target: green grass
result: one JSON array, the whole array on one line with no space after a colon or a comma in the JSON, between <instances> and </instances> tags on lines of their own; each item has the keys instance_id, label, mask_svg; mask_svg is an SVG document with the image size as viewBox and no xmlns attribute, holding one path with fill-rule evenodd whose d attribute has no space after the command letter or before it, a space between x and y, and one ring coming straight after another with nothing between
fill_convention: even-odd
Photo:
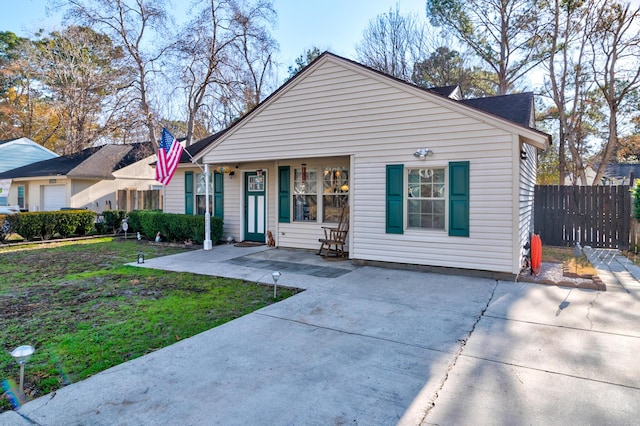
<instances>
[{"instance_id":1,"label":"green grass","mask_svg":"<svg viewBox=\"0 0 640 426\"><path fill-rule=\"evenodd\" d=\"M30 398L43 395L69 383L81 380L102 370L161 348L244 315L274 302L272 287L244 281L185 273L175 273L122 265L135 260L137 251L142 247L146 258L185 251L181 249L142 245L133 241L107 239L41 246L0 247L0 380L6 378L18 381L19 369L8 353L14 348L25 343L34 346L36 351L26 368L25 391ZM294 289L280 288L278 301L297 293ZM7 397L0 398L0 412L12 408Z\"/></svg>"}]
</instances>

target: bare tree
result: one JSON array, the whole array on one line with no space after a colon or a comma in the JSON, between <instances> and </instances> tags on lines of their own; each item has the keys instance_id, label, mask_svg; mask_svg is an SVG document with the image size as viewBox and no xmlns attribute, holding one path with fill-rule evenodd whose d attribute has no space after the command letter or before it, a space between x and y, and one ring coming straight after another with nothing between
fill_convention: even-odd
<instances>
[{"instance_id":1,"label":"bare tree","mask_svg":"<svg viewBox=\"0 0 640 426\"><path fill-rule=\"evenodd\" d=\"M195 16L183 29L180 33L176 48L180 59L181 79L187 98L187 116L186 135L187 145L191 144L193 137L195 123L206 96L213 84L226 84L222 69L228 61L228 51L237 36L231 31L233 16L230 3L225 1L217 2L211 0L203 2L204 6L196 11Z\"/></svg>"},{"instance_id":2,"label":"bare tree","mask_svg":"<svg viewBox=\"0 0 640 426\"><path fill-rule=\"evenodd\" d=\"M587 135L584 128L590 94L593 85L591 76L587 73L587 68L592 60L593 53L589 48L588 38L594 29L593 23L597 18L596 12L598 0L574 1L554 0L547 4L551 22L547 36L550 43L550 56L544 64L548 71L548 78L545 83L547 93L554 105L553 117L558 119L559 135L559 154L558 159L559 181L562 185L567 171L566 157L565 152L567 144L574 162L574 169L581 181L586 184L584 169L582 146Z\"/></svg>"},{"instance_id":3,"label":"bare tree","mask_svg":"<svg viewBox=\"0 0 640 426\"><path fill-rule=\"evenodd\" d=\"M427 0L426 11L435 26L441 26L450 31L459 39L473 50L496 74L498 83L498 94L502 95L513 89L520 79L541 62L547 56L543 41L540 36L542 22L539 18L539 9L538 0Z\"/></svg>"},{"instance_id":4,"label":"bare tree","mask_svg":"<svg viewBox=\"0 0 640 426\"><path fill-rule=\"evenodd\" d=\"M241 80L243 88L243 99L244 109L243 113L247 113L260 103L264 97L267 81L273 70L273 55L278 49L278 45L269 32L269 27L275 23L277 15L270 0L259 0L254 4L248 3L236 3L234 18L234 23L239 37L234 42L240 61L239 68L244 71Z\"/></svg>"},{"instance_id":5,"label":"bare tree","mask_svg":"<svg viewBox=\"0 0 640 426\"><path fill-rule=\"evenodd\" d=\"M206 0L195 4L194 17L182 30L176 47L180 63L182 87L187 99L187 144L192 142L196 125L208 127L205 123L214 121L216 127L224 127L259 103L263 98L266 79L272 66L272 55L277 46L268 31L269 24L275 21L275 12L269 0L259 0L254 3L248 1L234 0L215 1Z\"/></svg>"},{"instance_id":6,"label":"bare tree","mask_svg":"<svg viewBox=\"0 0 640 426\"><path fill-rule=\"evenodd\" d=\"M355 46L358 60L365 65L406 81L411 81L414 63L426 56L428 40L424 23L414 14L402 16L397 6L395 11L391 10L387 13L379 15L371 21L363 33L363 40Z\"/></svg>"},{"instance_id":7,"label":"bare tree","mask_svg":"<svg viewBox=\"0 0 640 426\"><path fill-rule=\"evenodd\" d=\"M597 23L596 30L589 35L592 48L597 54L592 66L596 85L606 102L608 113L607 139L603 149L601 161L594 182L600 182L603 176L612 154L616 150L618 143L618 132L621 108L625 101L640 85L640 68L638 60L640 56L640 9L631 9L629 3L624 4L620 2L603 2L597 12L600 18Z\"/></svg>"},{"instance_id":8,"label":"bare tree","mask_svg":"<svg viewBox=\"0 0 640 426\"><path fill-rule=\"evenodd\" d=\"M147 129L148 137L157 149L158 142L155 135L156 120L152 107L150 81L153 77L153 73L160 72L153 66L169 47L162 36L166 33L168 27L164 0L62 0L62 4L68 5L67 17L108 34L116 43L121 44L132 66L136 71L136 77L131 83L137 93L136 101L141 114L141 121ZM156 47L154 52L147 51L152 47Z\"/></svg>"}]
</instances>

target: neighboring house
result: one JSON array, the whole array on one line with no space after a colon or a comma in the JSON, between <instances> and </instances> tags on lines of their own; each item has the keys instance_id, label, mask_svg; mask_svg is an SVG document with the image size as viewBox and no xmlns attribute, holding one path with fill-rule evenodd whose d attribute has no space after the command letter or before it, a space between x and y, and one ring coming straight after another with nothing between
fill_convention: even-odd
<instances>
[{"instance_id":1,"label":"neighboring house","mask_svg":"<svg viewBox=\"0 0 640 426\"><path fill-rule=\"evenodd\" d=\"M603 179L603 185L632 185L634 180L640 177L640 164L609 164L605 169L605 173Z\"/></svg>"},{"instance_id":2,"label":"neighboring house","mask_svg":"<svg viewBox=\"0 0 640 426\"><path fill-rule=\"evenodd\" d=\"M586 185L591 186L593 184L597 171L591 164L586 164L584 167L586 181ZM571 173L566 173L564 181L564 185L571 186L576 185L581 186L585 185L577 174Z\"/></svg>"},{"instance_id":3,"label":"neighboring house","mask_svg":"<svg viewBox=\"0 0 640 426\"><path fill-rule=\"evenodd\" d=\"M23 209L30 211L43 211L58 210L62 208L85 208L98 212L108 209L120 209L129 210L147 208L158 208L162 205L161 194L161 186L155 180L154 168L150 165L156 159L151 143L136 143L121 145L107 145L89 148L77 153L42 161L0 173L0 180L11 180L9 196L9 204L18 205Z\"/></svg>"},{"instance_id":4,"label":"neighboring house","mask_svg":"<svg viewBox=\"0 0 640 426\"><path fill-rule=\"evenodd\" d=\"M610 163L605 169L604 175L601 180L600 185L610 186L611 185L631 185L635 179L640 178L640 164L626 164ZM587 185L593 185L599 164L592 165L588 163L585 167L585 174L587 182ZM577 183L574 183L574 177L572 174L568 174L565 178L565 185L583 185L578 177Z\"/></svg>"},{"instance_id":5,"label":"neighboring house","mask_svg":"<svg viewBox=\"0 0 640 426\"><path fill-rule=\"evenodd\" d=\"M23 138L0 140L0 173L36 162L57 157L58 155L33 141L24 137ZM8 205L8 200L4 191L0 191L0 206ZM8 182L1 182L0 188L4 188L8 186Z\"/></svg>"},{"instance_id":6,"label":"neighboring house","mask_svg":"<svg viewBox=\"0 0 640 426\"><path fill-rule=\"evenodd\" d=\"M195 159L212 169L212 213L224 218L224 234L242 240L265 242L265 232L271 229L279 247L318 249L324 226L334 226L345 202L350 210L348 253L352 260L375 264L384 262L486 271L512 276L520 271L524 246L533 230L533 197L536 178L537 149L547 149L552 138L534 128L533 97L530 93L462 101L457 89L442 88L425 90L346 59L325 52L234 125L187 148ZM165 212L196 213L197 198L205 195L201 172L186 156L165 191Z\"/></svg>"}]
</instances>

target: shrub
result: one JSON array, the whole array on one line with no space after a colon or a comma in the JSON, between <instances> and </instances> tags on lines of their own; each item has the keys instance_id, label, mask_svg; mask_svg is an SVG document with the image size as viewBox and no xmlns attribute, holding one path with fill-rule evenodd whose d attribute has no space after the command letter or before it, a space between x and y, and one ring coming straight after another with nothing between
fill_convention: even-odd
<instances>
[{"instance_id":1,"label":"shrub","mask_svg":"<svg viewBox=\"0 0 640 426\"><path fill-rule=\"evenodd\" d=\"M85 236L93 227L96 215L93 211L87 210L68 210L63 212L55 212L56 222L54 231L66 238L73 235Z\"/></svg>"},{"instance_id":2,"label":"shrub","mask_svg":"<svg viewBox=\"0 0 640 426\"><path fill-rule=\"evenodd\" d=\"M189 240L200 245L204 240L205 221L203 216L198 216L182 214L163 213L155 210L141 210L129 212L129 223L131 228L140 232L151 240L155 239L157 232L160 232L162 239L167 241L178 242ZM211 220L211 237L212 241L217 241L222 237L223 227L223 220L214 216Z\"/></svg>"},{"instance_id":3,"label":"shrub","mask_svg":"<svg viewBox=\"0 0 640 426\"><path fill-rule=\"evenodd\" d=\"M62 237L68 237L72 235L85 235L92 228L95 215L94 211L84 210L67 210L63 211L33 212L11 215L13 221L11 230L16 232L22 236L25 240L32 240L37 237L47 240L57 233Z\"/></svg>"},{"instance_id":4,"label":"shrub","mask_svg":"<svg viewBox=\"0 0 640 426\"><path fill-rule=\"evenodd\" d=\"M121 227L122 222L126 215L126 212L123 210L107 210L102 213L104 218L104 222L106 227L106 231L110 231L114 233Z\"/></svg>"},{"instance_id":5,"label":"shrub","mask_svg":"<svg viewBox=\"0 0 640 426\"><path fill-rule=\"evenodd\" d=\"M16 214L17 218L15 231L19 234L26 240L33 240L36 236L40 236L41 232L41 218L37 212L32 213L21 213L17 215Z\"/></svg>"},{"instance_id":6,"label":"shrub","mask_svg":"<svg viewBox=\"0 0 640 426\"><path fill-rule=\"evenodd\" d=\"M635 184L632 188L631 190L633 197L633 205L634 209L633 212L633 216L635 219L640 221L640 179L636 179Z\"/></svg>"},{"instance_id":7,"label":"shrub","mask_svg":"<svg viewBox=\"0 0 640 426\"><path fill-rule=\"evenodd\" d=\"M54 232L57 232L61 237L66 238L73 234L76 228L76 224L74 219L72 215L65 211L65 214L57 216L54 223Z\"/></svg>"},{"instance_id":8,"label":"shrub","mask_svg":"<svg viewBox=\"0 0 640 426\"><path fill-rule=\"evenodd\" d=\"M96 217L95 212L88 210L82 211L74 211L73 214L76 220L75 221L76 225L75 234L82 236L84 236L93 229L95 223Z\"/></svg>"}]
</instances>

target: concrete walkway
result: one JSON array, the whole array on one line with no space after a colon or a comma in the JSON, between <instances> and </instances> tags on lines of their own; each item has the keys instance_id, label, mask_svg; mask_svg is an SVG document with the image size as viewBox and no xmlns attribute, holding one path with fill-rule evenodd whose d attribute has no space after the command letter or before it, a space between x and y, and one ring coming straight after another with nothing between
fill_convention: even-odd
<instances>
[{"instance_id":1,"label":"concrete walkway","mask_svg":"<svg viewBox=\"0 0 640 426\"><path fill-rule=\"evenodd\" d=\"M589 261L595 268L599 277L606 284L608 291L622 290L630 293L633 292L636 296L640 296L640 267L635 264L618 250L614 249L592 248L587 246L583 250Z\"/></svg>"},{"instance_id":2,"label":"concrete walkway","mask_svg":"<svg viewBox=\"0 0 640 426\"><path fill-rule=\"evenodd\" d=\"M217 246L210 252L198 251L149 260L142 266L240 278L272 284L270 274L276 266L283 274L278 284L300 287L307 291L231 322L106 371L28 403L15 412L0 414L1 425L254 425L405 425L636 424L640 414L640 299L636 293L624 291L602 292L438 274L354 266L348 261L326 261L308 252L257 247L243 248Z\"/></svg>"}]
</instances>

